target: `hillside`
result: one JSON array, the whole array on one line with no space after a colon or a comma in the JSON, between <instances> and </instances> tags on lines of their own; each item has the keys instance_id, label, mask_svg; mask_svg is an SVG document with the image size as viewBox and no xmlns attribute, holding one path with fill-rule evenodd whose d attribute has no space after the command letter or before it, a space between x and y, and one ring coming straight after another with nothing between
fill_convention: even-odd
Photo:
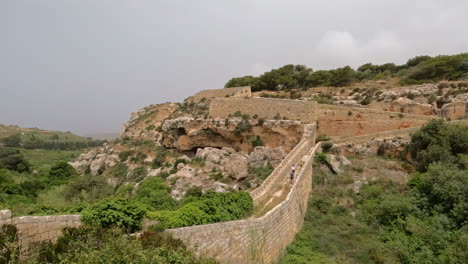
<instances>
[{"instance_id":1,"label":"hillside","mask_svg":"<svg viewBox=\"0 0 468 264\"><path fill-rule=\"evenodd\" d=\"M258 77L235 79L228 82L251 86L201 91L181 102L151 105L132 113L130 120L124 124L119 137L109 142L80 137L69 133L0 126L0 208L13 210L14 217L21 215L62 215L55 219L67 219L69 214L78 214L85 228L65 234L81 244L90 239L109 245L114 237L121 239L116 247L124 248L131 244L138 253L144 250L146 243L162 243L165 248L176 242L175 251L185 249L179 240L172 241L162 230L168 229L190 247L201 247L219 260L235 259L239 264L246 261L277 260L298 231L295 242L288 248L282 263L308 263L313 260L328 263L383 263L402 262L413 263L426 257L448 263L450 250L458 251L465 235L464 225L466 193L464 189L457 189L452 205L446 208L430 187L437 169L443 171L448 183L465 187L467 143L466 125L442 122L468 118L468 82L464 76L465 53L454 57L414 58L404 65L364 65L356 71L346 67L330 71L312 71L306 67L288 66L268 72ZM432 229L443 223L443 236L453 233L448 243L439 247L431 245L429 239L418 233L416 242L399 233L413 232L414 223L421 223ZM135 242L122 234L151 229L150 236L160 242ZM452 65L449 71L437 71L429 80L424 75L432 65ZM287 179L292 166L297 167L297 176L303 186ZM31 235L18 243L27 244L29 238L44 241L41 234L28 231ZM100 231L88 227L102 228L117 236L96 237ZM62 231L52 229L45 240L56 239ZM312 79L323 74L329 81L310 83ZM60 254L62 246L60 242L56 248L40 249ZM396 237L401 245L392 245L384 237ZM98 259L103 248L89 249ZM59 225L76 227L74 223L64 221ZM231 232L221 232L224 222ZM423 217L431 217L435 222L426 223ZM190 259L191 254L181 250L182 255ZM339 81L344 76L348 76L350 81ZM35 222L42 218L24 218ZM75 257L68 247L68 257ZM304 228L299 232L305 214ZM43 256L50 262L54 256ZM394 254L391 250L398 250L402 255ZM226 241L219 244L210 239ZM305 208L311 190L311 200ZM414 192L427 198L416 197ZM411 246L406 252L403 245ZM315 154L313 170L311 164Z\"/></svg>"},{"instance_id":2,"label":"hillside","mask_svg":"<svg viewBox=\"0 0 468 264\"><path fill-rule=\"evenodd\" d=\"M70 132L52 131L35 128L23 128L16 126L8 126L0 124L0 144L9 147L18 147L28 149L50 149L73 150L81 149L89 147L93 147L101 145L106 141L104 140L98 140L88 137L81 137Z\"/></svg>"}]
</instances>

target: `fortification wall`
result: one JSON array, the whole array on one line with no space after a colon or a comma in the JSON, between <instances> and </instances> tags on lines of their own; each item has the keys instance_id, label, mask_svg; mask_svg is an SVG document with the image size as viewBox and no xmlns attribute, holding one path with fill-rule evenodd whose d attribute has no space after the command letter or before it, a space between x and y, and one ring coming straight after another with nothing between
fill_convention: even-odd
<instances>
[{"instance_id":1,"label":"fortification wall","mask_svg":"<svg viewBox=\"0 0 468 264\"><path fill-rule=\"evenodd\" d=\"M318 109L319 117L318 115L319 134L325 134L332 138L338 138L356 136L369 134L373 134L381 132L421 126L431 119L436 118L435 116L429 116L383 111L371 109L355 107L319 104Z\"/></svg>"},{"instance_id":2,"label":"fortification wall","mask_svg":"<svg viewBox=\"0 0 468 264\"><path fill-rule=\"evenodd\" d=\"M250 86L244 86L246 87L241 87L225 88L221 89L203 90L199 92L188 98L186 99L192 101L197 102L201 101L203 98L208 99L214 98L237 97L251 97L252 95Z\"/></svg>"},{"instance_id":3,"label":"fortification wall","mask_svg":"<svg viewBox=\"0 0 468 264\"><path fill-rule=\"evenodd\" d=\"M226 99L218 98L212 100L210 105L209 114L212 118L218 117L225 118L239 110L243 114L256 115L260 118L267 119L274 119L278 114L282 117L286 117L287 119L296 120L313 123L316 119L317 107L317 103L310 101L291 100L264 98L252 98L248 99L232 98Z\"/></svg>"},{"instance_id":4,"label":"fortification wall","mask_svg":"<svg viewBox=\"0 0 468 264\"><path fill-rule=\"evenodd\" d=\"M67 227L77 227L81 225L80 219L80 215L64 215L42 216L30 216L12 217L11 211L7 210L2 210L0 213L0 225L9 224L16 226L19 241L22 248L27 248L30 243L46 241L50 241L55 242L58 237L62 235L62 228Z\"/></svg>"},{"instance_id":5,"label":"fortification wall","mask_svg":"<svg viewBox=\"0 0 468 264\"><path fill-rule=\"evenodd\" d=\"M273 263L279 260L285 249L293 240L295 236L302 226L309 196L311 191L312 173L312 160L318 145L315 145L304 157L304 163L297 176L297 179L286 199L262 217L228 222L188 227L168 230L176 237L181 239L188 245L195 249L198 254L214 257L222 263ZM309 144L304 144L298 147L307 148Z\"/></svg>"},{"instance_id":6,"label":"fortification wall","mask_svg":"<svg viewBox=\"0 0 468 264\"><path fill-rule=\"evenodd\" d=\"M258 187L250 192L254 202L254 206L256 206L263 201L270 195L275 192L276 188L281 185L289 174L292 165L295 164L296 166L300 163L301 159L312 147L315 143L314 144L316 136L315 125L311 137L307 138L303 138L296 146L281 162L262 184Z\"/></svg>"}]
</instances>

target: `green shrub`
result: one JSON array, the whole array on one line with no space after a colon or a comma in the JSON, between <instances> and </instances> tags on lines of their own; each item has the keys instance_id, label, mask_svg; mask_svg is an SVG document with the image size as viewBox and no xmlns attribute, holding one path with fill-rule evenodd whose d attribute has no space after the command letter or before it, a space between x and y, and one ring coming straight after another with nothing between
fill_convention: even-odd
<instances>
[{"instance_id":1,"label":"green shrub","mask_svg":"<svg viewBox=\"0 0 468 264\"><path fill-rule=\"evenodd\" d=\"M264 145L263 141L262 141L260 136L254 136L256 137L251 137L249 138L249 142L252 147L262 146Z\"/></svg>"},{"instance_id":2,"label":"green shrub","mask_svg":"<svg viewBox=\"0 0 468 264\"><path fill-rule=\"evenodd\" d=\"M94 226L99 226L104 228L108 228L114 226L124 228L131 232L135 232L140 228L145 212L141 207L124 198L109 198L102 200L86 209L82 213L81 220L85 225Z\"/></svg>"},{"instance_id":3,"label":"green shrub","mask_svg":"<svg viewBox=\"0 0 468 264\"><path fill-rule=\"evenodd\" d=\"M33 254L27 257L33 263L137 263L148 264L152 263L209 264L213 264L218 263L214 260L205 258L197 258L193 256L191 251L187 250L181 241L161 232L144 232L139 237L129 236L122 230L117 228L107 229L92 227L82 227L78 228L65 228L62 235L55 244L49 243L41 243L37 249L32 252L39 252L35 255Z\"/></svg>"},{"instance_id":4,"label":"green shrub","mask_svg":"<svg viewBox=\"0 0 468 264\"><path fill-rule=\"evenodd\" d=\"M329 150L333 147L333 143L329 142L323 142L321 145L323 152L325 153L329 152Z\"/></svg>"},{"instance_id":5,"label":"green shrub","mask_svg":"<svg viewBox=\"0 0 468 264\"><path fill-rule=\"evenodd\" d=\"M318 142L325 141L329 141L330 139L327 135L323 134L319 134L321 135L318 135L316 139L316 143Z\"/></svg>"},{"instance_id":6,"label":"green shrub","mask_svg":"<svg viewBox=\"0 0 468 264\"><path fill-rule=\"evenodd\" d=\"M123 151L118 154L120 155L118 155L121 162L125 162L128 158L134 154L134 151Z\"/></svg>"},{"instance_id":7,"label":"green shrub","mask_svg":"<svg viewBox=\"0 0 468 264\"><path fill-rule=\"evenodd\" d=\"M0 147L0 168L4 168L9 170L13 170L19 172L28 172L30 171L30 167L29 163L25 160L22 154L19 150L8 148L6 148Z\"/></svg>"},{"instance_id":8,"label":"green shrub","mask_svg":"<svg viewBox=\"0 0 468 264\"><path fill-rule=\"evenodd\" d=\"M51 185L59 185L67 183L69 180L77 176L78 174L74 168L69 164L66 162L60 162L50 168L48 175L48 183Z\"/></svg>"},{"instance_id":9,"label":"green shrub","mask_svg":"<svg viewBox=\"0 0 468 264\"><path fill-rule=\"evenodd\" d=\"M197 199L189 199L188 202L178 209L174 211L167 211L151 212L147 215L153 219L160 221L160 224L165 228L173 228L187 226L204 224L228 221L240 219L251 214L253 209L253 200L247 192L229 192L225 193L207 192Z\"/></svg>"},{"instance_id":10,"label":"green shrub","mask_svg":"<svg viewBox=\"0 0 468 264\"><path fill-rule=\"evenodd\" d=\"M167 186L162 178L158 177L148 177L140 184L136 191L135 200L145 205L149 206L151 210L170 210L174 209L177 203L170 194L171 188Z\"/></svg>"}]
</instances>

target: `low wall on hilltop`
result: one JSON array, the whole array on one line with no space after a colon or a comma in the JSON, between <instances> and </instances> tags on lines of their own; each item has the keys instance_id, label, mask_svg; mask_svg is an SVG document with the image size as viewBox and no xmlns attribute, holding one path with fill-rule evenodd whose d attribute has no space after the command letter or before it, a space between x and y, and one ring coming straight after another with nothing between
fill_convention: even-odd
<instances>
[{"instance_id":1,"label":"low wall on hilltop","mask_svg":"<svg viewBox=\"0 0 468 264\"><path fill-rule=\"evenodd\" d=\"M30 243L48 241L55 242L58 237L62 235L62 229L65 227L77 227L81 225L80 219L80 215L63 215L41 216L30 216L12 217L11 210L2 210L0 213L0 226L7 224L14 225L17 229L18 239L22 248L27 248Z\"/></svg>"},{"instance_id":2,"label":"low wall on hilltop","mask_svg":"<svg viewBox=\"0 0 468 264\"><path fill-rule=\"evenodd\" d=\"M241 87L225 88L221 89L203 90L186 99L186 100L190 100L196 102L200 102L203 98L208 99L215 98L236 97L251 97L252 93L251 92L251 87L249 86L244 86L246 87Z\"/></svg>"},{"instance_id":3,"label":"low wall on hilltop","mask_svg":"<svg viewBox=\"0 0 468 264\"><path fill-rule=\"evenodd\" d=\"M405 128L421 126L431 119L436 118L435 116L429 116L383 111L371 109L355 107L331 105L319 104L318 109L319 114L318 118L319 130L319 134L324 134L332 138L337 138L357 136L401 129Z\"/></svg>"},{"instance_id":4,"label":"low wall on hilltop","mask_svg":"<svg viewBox=\"0 0 468 264\"><path fill-rule=\"evenodd\" d=\"M248 114L251 116L256 115L260 118L265 119L274 119L278 114L282 118L284 117L291 120L297 120L312 123L316 121L317 103L312 101L306 101L282 99L260 98L241 99L239 98L217 98L212 100L210 105L209 114L212 118L219 117L224 118L235 113L235 112L239 111L243 114Z\"/></svg>"},{"instance_id":5,"label":"low wall on hilltop","mask_svg":"<svg viewBox=\"0 0 468 264\"><path fill-rule=\"evenodd\" d=\"M311 191L312 177L312 160L318 145L315 145L304 157L305 162L297 175L297 180L293 185L286 199L265 215L261 217L227 222L196 226L173 229L167 230L177 238L182 240L199 254L214 257L222 263L272 263L277 262L288 245L293 241L296 234L302 227L309 197Z\"/></svg>"}]
</instances>

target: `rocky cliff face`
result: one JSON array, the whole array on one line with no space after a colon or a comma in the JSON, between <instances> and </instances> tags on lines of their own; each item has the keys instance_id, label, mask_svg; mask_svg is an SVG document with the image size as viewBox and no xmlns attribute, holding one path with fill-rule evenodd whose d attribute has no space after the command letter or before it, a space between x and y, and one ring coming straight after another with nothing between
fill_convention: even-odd
<instances>
[{"instance_id":1,"label":"rocky cliff face","mask_svg":"<svg viewBox=\"0 0 468 264\"><path fill-rule=\"evenodd\" d=\"M264 145L271 148L282 146L286 151L290 151L299 141L304 131L304 127L299 121L285 120L261 120L237 118L196 119L191 117L182 117L176 119L166 120L162 126L162 133L163 137L162 144L167 148L171 148L181 150L195 150L201 147L217 147L215 148L229 147L239 151L250 152L256 145Z\"/></svg>"}]
</instances>

